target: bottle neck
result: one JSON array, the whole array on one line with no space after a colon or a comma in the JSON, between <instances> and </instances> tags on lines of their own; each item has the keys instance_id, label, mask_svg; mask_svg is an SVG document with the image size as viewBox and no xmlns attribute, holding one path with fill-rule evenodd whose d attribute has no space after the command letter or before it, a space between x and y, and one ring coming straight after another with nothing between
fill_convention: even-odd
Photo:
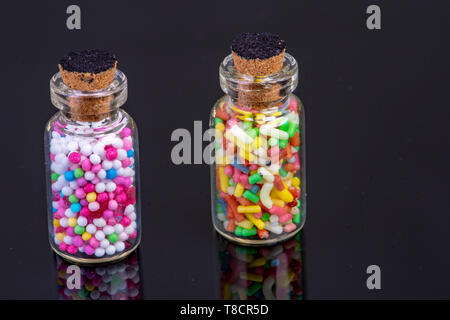
<instances>
[{"instance_id":1,"label":"bottle neck","mask_svg":"<svg viewBox=\"0 0 450 320\"><path fill-rule=\"evenodd\" d=\"M298 83L298 68L297 63L293 57L286 53L282 68L278 73L263 77L255 77L240 73L235 69L233 60L231 55L227 56L222 63L219 70L220 76L220 82L222 90L229 96L233 104L240 108L260 111L265 109L280 108L284 106L290 95L296 87Z\"/></svg>"},{"instance_id":2,"label":"bottle neck","mask_svg":"<svg viewBox=\"0 0 450 320\"><path fill-rule=\"evenodd\" d=\"M125 103L127 99L127 80L125 76L120 70L116 70L116 73L113 82L106 88L98 90L88 91L81 91L71 89L64 84L60 73L55 74L52 78L50 82L51 101L60 110L64 117L76 122L87 122L85 123L99 122L113 118L119 107Z\"/></svg>"}]
</instances>

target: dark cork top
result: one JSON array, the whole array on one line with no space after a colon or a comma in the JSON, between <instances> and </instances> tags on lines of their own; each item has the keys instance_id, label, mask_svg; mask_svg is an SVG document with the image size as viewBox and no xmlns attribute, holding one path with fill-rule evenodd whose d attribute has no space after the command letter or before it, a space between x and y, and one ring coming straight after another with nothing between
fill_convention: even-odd
<instances>
[{"instance_id":1,"label":"dark cork top","mask_svg":"<svg viewBox=\"0 0 450 320\"><path fill-rule=\"evenodd\" d=\"M75 51L68 54L61 59L60 62L62 69L70 72L89 73L98 73L103 72L110 69L114 67L117 61L117 59L115 55L106 51L95 49L91 50Z\"/></svg>"},{"instance_id":2,"label":"dark cork top","mask_svg":"<svg viewBox=\"0 0 450 320\"><path fill-rule=\"evenodd\" d=\"M234 39L231 46L232 51L241 57L247 59L247 60L256 59L264 60L281 54L285 50L286 46L285 41L281 39L279 35L269 33L265 32L249 32L241 34Z\"/></svg>"}]
</instances>

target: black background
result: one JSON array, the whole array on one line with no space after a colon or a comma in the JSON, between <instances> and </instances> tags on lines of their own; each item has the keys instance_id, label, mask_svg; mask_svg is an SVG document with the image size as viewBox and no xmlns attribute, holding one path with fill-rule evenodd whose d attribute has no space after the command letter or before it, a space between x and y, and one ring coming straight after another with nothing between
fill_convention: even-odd
<instances>
[{"instance_id":1,"label":"black background","mask_svg":"<svg viewBox=\"0 0 450 320\"><path fill-rule=\"evenodd\" d=\"M0 24L1 44L1 149L0 298L52 299L57 297L54 257L48 245L43 156L43 132L46 121L57 111L49 102L49 81L61 56L73 49L102 48L114 52L119 58L119 67L129 79L129 98L125 108L137 121L140 133L143 240L140 250L145 298L207 299L218 298L217 240L210 221L209 169L207 165L173 165L169 154L175 143L170 141L172 130L184 127L193 133L194 120L202 120L206 130L210 108L221 95L218 78L218 65L227 54L233 37L244 31L268 31L280 34L287 42L288 50L300 63L300 80L296 93L303 101L306 111L308 198L307 221L303 233L305 292L308 299L387 298L450 298L449 211L450 176L449 109L449 1L254 1L179 1L71 1L37 2L10 1L2 4ZM82 8L82 30L70 31L66 28L66 6L76 3ZM366 267L372 264L380 265L382 273L382 290L369 291L366 287ZM366 9L371 3L381 6L382 30L369 31L366 27Z\"/></svg>"}]
</instances>

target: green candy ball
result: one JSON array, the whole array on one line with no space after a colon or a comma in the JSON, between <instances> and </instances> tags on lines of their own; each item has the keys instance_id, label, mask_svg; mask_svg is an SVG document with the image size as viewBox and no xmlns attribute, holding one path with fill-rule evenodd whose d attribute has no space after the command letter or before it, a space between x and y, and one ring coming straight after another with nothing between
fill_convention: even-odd
<instances>
[{"instance_id":1,"label":"green candy ball","mask_svg":"<svg viewBox=\"0 0 450 320\"><path fill-rule=\"evenodd\" d=\"M76 227L75 225L74 232L79 235L80 235L84 233L85 229L85 228L79 225L77 225Z\"/></svg>"},{"instance_id":2,"label":"green candy ball","mask_svg":"<svg viewBox=\"0 0 450 320\"><path fill-rule=\"evenodd\" d=\"M78 203L79 201L79 199L73 194L71 195L70 195L68 199L70 201L68 202L74 203Z\"/></svg>"},{"instance_id":3,"label":"green candy ball","mask_svg":"<svg viewBox=\"0 0 450 320\"><path fill-rule=\"evenodd\" d=\"M112 243L114 243L118 241L119 239L118 235L115 232L107 236L108 240Z\"/></svg>"},{"instance_id":4,"label":"green candy ball","mask_svg":"<svg viewBox=\"0 0 450 320\"><path fill-rule=\"evenodd\" d=\"M79 178L83 177L84 173L83 169L79 168L77 168L76 170L75 168L74 174L75 178Z\"/></svg>"}]
</instances>

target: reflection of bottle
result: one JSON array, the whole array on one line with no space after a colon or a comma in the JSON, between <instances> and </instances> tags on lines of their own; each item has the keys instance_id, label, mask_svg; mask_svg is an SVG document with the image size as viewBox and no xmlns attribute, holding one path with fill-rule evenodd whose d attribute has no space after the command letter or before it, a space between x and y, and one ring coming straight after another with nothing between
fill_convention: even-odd
<instances>
[{"instance_id":1,"label":"reflection of bottle","mask_svg":"<svg viewBox=\"0 0 450 320\"><path fill-rule=\"evenodd\" d=\"M72 265L56 255L58 293L59 299L64 300L141 300L142 288L140 282L138 255L134 252L124 260L118 263L97 267L80 267L81 276L79 289L69 289L67 279L74 274L67 274L67 268Z\"/></svg>"},{"instance_id":2,"label":"reflection of bottle","mask_svg":"<svg viewBox=\"0 0 450 320\"><path fill-rule=\"evenodd\" d=\"M229 300L294 300L303 299L302 264L300 234L298 234L293 238L276 246L264 247L247 247L236 245L220 237L220 244L219 255L221 267L220 287L222 299Z\"/></svg>"}]
</instances>

